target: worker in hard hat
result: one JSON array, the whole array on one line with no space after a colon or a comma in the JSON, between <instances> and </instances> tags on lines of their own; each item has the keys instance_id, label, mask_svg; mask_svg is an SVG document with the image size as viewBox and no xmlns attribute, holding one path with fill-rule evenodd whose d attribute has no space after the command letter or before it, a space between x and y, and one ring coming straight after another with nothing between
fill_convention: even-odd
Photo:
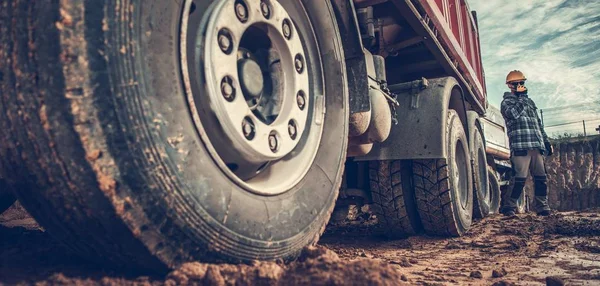
<instances>
[{"instance_id":1,"label":"worker in hard hat","mask_svg":"<svg viewBox=\"0 0 600 286\"><path fill-rule=\"evenodd\" d=\"M534 208L538 215L545 216L551 215L548 203L547 177L544 162L544 155L552 155L553 149L544 130L537 112L537 108L533 100L529 98L525 84L527 79L522 72L515 70L509 73L506 78L506 83L511 92L505 92L501 106L501 112L506 123L510 144L512 165L514 172L514 182L512 192L503 202L502 213L507 216L514 216L517 208L517 202L523 191L529 171L534 178L534 191L535 195Z\"/></svg>"}]
</instances>

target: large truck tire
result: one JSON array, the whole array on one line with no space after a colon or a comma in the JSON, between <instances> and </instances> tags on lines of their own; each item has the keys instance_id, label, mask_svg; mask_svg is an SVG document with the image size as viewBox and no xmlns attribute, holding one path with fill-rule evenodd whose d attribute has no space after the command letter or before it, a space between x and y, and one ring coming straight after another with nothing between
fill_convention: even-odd
<instances>
[{"instance_id":1,"label":"large truck tire","mask_svg":"<svg viewBox=\"0 0 600 286\"><path fill-rule=\"evenodd\" d=\"M493 197L489 188L488 167L484 142L480 128L476 125L470 127L470 142L471 157L473 161L473 187L474 191L473 210L473 214L475 218L483 218L489 215Z\"/></svg>"},{"instance_id":2,"label":"large truck tire","mask_svg":"<svg viewBox=\"0 0 600 286\"><path fill-rule=\"evenodd\" d=\"M413 160L413 182L415 190L415 196L419 214L425 232L431 235L448 236L459 236L464 234L470 227L472 223L473 201L473 188L469 149L464 128L456 111L450 109L448 113L446 133L446 149L447 158Z\"/></svg>"},{"instance_id":3,"label":"large truck tire","mask_svg":"<svg viewBox=\"0 0 600 286\"><path fill-rule=\"evenodd\" d=\"M490 192L490 203L489 214L495 214L499 213L500 208L501 194L501 190L498 176L496 171L490 167L488 167L489 188Z\"/></svg>"},{"instance_id":4,"label":"large truck tire","mask_svg":"<svg viewBox=\"0 0 600 286\"><path fill-rule=\"evenodd\" d=\"M415 203L414 193L411 184L412 167L410 161L394 160L369 161L369 171L370 187L373 203L371 207L377 218L380 231L389 238L401 238L418 233L422 229Z\"/></svg>"},{"instance_id":5,"label":"large truck tire","mask_svg":"<svg viewBox=\"0 0 600 286\"><path fill-rule=\"evenodd\" d=\"M9 187L4 180L0 178L0 214L2 213L11 206L16 200L16 199L13 194L10 190Z\"/></svg>"},{"instance_id":6,"label":"large truck tire","mask_svg":"<svg viewBox=\"0 0 600 286\"><path fill-rule=\"evenodd\" d=\"M8 0L0 4L0 145L2 164L9 167L7 178L21 203L50 234L83 256L116 268L135 268L148 271L164 271L191 260L239 262L294 259L306 245L317 243L333 209L341 181L346 152L348 128L348 98L341 42L329 2L287 0L262 2L258 0L233 1L185 0L77 1L38 1Z\"/></svg>"}]
</instances>

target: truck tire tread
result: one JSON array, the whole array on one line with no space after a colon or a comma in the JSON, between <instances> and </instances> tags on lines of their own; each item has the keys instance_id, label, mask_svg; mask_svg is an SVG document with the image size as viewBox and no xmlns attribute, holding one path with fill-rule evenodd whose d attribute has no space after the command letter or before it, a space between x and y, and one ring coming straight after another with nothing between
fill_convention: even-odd
<instances>
[{"instance_id":1,"label":"truck tire tread","mask_svg":"<svg viewBox=\"0 0 600 286\"><path fill-rule=\"evenodd\" d=\"M387 237L405 237L409 235L416 234L420 228L418 224L418 215L415 208L411 211L410 204L414 204L403 183L402 172L402 165L400 160L388 161L373 161L369 163L369 169L370 187L373 200L372 208L378 219L380 228Z\"/></svg>"},{"instance_id":2,"label":"truck tire tread","mask_svg":"<svg viewBox=\"0 0 600 286\"><path fill-rule=\"evenodd\" d=\"M452 216L452 199L450 195L451 188L448 174L449 170L445 159L430 159L428 160L415 160L413 164L414 183L416 200L424 230L430 234L447 236L451 235L454 236L459 234L454 226L454 222L447 218Z\"/></svg>"}]
</instances>

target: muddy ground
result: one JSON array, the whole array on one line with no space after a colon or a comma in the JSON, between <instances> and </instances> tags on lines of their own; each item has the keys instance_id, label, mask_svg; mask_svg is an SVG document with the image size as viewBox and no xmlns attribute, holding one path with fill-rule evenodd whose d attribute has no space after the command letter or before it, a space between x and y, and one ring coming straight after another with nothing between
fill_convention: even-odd
<instances>
[{"instance_id":1,"label":"muddy ground","mask_svg":"<svg viewBox=\"0 0 600 286\"><path fill-rule=\"evenodd\" d=\"M544 285L550 283L573 285L600 285L600 216L597 211L560 213L547 218L526 214L512 220L497 216L478 221L468 235L460 238L444 239L422 236L390 241L379 237L375 227L376 219L367 213L358 212L342 223L329 226L318 247L307 248L299 260L287 265L272 263L256 263L252 265L212 265L197 263L189 263L165 276L142 276L105 269L80 259L52 239L29 217L17 206L0 216L0 270L0 284L79 285L257 285L435 285L469 284L478 285Z\"/></svg>"}]
</instances>

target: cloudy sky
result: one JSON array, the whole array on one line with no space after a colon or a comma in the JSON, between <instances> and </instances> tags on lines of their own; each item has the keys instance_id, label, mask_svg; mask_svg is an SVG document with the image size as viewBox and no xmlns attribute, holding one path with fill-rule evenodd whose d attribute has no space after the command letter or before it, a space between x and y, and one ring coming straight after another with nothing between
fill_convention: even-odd
<instances>
[{"instance_id":1,"label":"cloudy sky","mask_svg":"<svg viewBox=\"0 0 600 286\"><path fill-rule=\"evenodd\" d=\"M559 130L583 129L580 124L574 124L548 128L552 125L586 119L589 133L600 124L600 66L600 0L468 0L471 9L477 11L488 95L490 104L499 106L506 87L504 83L506 75L510 70L517 69L523 71L528 79L527 84L530 96L541 109L545 109L545 124L549 133Z\"/></svg>"}]
</instances>

